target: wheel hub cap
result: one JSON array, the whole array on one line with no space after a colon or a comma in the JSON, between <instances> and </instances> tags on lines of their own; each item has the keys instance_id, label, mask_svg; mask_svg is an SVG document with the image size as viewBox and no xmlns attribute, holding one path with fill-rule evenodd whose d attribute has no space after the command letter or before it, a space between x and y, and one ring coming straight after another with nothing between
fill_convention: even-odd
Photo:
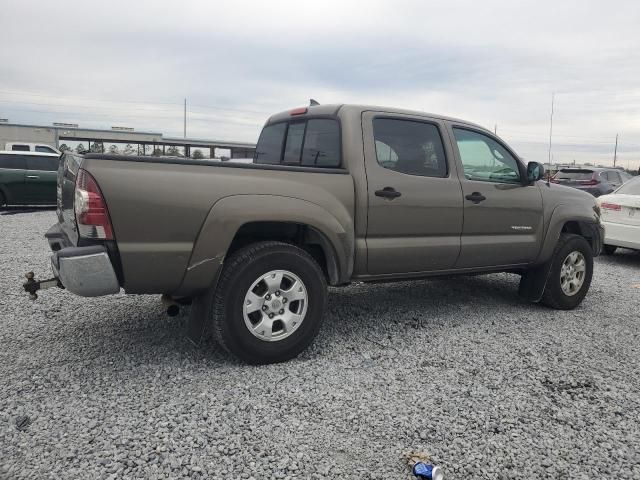
<instances>
[{"instance_id":1,"label":"wheel hub cap","mask_svg":"<svg viewBox=\"0 0 640 480\"><path fill-rule=\"evenodd\" d=\"M245 324L249 331L256 337L265 341L277 341L285 339L297 330L304 320L308 306L308 296L306 287L300 278L291 272L284 270L276 270L266 273L255 280L245 295L243 313Z\"/></svg>"},{"instance_id":2,"label":"wheel hub cap","mask_svg":"<svg viewBox=\"0 0 640 480\"><path fill-rule=\"evenodd\" d=\"M561 287L566 296L572 296L578 293L584 283L586 272L586 261L584 256L580 251L575 251L566 256L561 268L560 279Z\"/></svg>"}]
</instances>

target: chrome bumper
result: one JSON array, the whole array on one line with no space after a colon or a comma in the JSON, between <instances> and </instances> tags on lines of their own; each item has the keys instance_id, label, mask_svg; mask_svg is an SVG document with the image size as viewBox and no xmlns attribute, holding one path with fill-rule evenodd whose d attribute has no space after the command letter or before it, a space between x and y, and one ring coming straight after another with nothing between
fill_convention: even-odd
<instances>
[{"instance_id":1,"label":"chrome bumper","mask_svg":"<svg viewBox=\"0 0 640 480\"><path fill-rule=\"evenodd\" d=\"M65 289L80 296L93 297L118 293L120 289L118 280L108 255L104 247L100 246L90 246L86 247L69 247L56 251L51 258L52 271L55 277L59 279Z\"/></svg>"}]
</instances>

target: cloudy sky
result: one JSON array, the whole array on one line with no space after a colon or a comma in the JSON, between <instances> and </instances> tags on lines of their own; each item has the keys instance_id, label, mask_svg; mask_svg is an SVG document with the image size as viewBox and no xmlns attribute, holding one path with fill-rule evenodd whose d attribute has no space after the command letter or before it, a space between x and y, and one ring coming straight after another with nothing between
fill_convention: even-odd
<instances>
[{"instance_id":1,"label":"cloudy sky","mask_svg":"<svg viewBox=\"0 0 640 480\"><path fill-rule=\"evenodd\" d=\"M552 153L554 162L584 162L611 163L616 133L620 135L618 158L622 166L640 167L640 1L576 1L462 0L434 1L224 1L89 1L1 0L2 19L0 35L0 117L18 123L70 122L89 127L131 126L139 130L163 132L167 136L182 136L182 99L188 98L188 137L255 141L261 126L270 113L306 104L311 96L323 103L360 103L396 106L460 117L493 128L527 160L547 161L551 96L555 92L554 131Z\"/></svg>"}]
</instances>

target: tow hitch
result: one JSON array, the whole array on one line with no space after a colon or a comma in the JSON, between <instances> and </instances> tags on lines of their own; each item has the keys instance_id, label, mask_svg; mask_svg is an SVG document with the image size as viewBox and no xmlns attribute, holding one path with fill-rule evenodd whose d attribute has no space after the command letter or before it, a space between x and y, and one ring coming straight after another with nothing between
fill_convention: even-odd
<instances>
[{"instance_id":1,"label":"tow hitch","mask_svg":"<svg viewBox=\"0 0 640 480\"><path fill-rule=\"evenodd\" d=\"M38 298L37 291L42 289L46 289L55 287L64 288L61 282L55 277L47 280L34 280L34 272L29 272L24 275L28 279L23 285L24 290L29 293L30 300L35 300Z\"/></svg>"}]
</instances>

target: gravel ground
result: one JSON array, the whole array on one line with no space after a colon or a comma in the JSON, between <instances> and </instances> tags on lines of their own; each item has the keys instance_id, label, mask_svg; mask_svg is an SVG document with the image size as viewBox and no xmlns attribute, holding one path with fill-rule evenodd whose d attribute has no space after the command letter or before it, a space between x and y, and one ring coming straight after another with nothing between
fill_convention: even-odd
<instances>
[{"instance_id":1,"label":"gravel ground","mask_svg":"<svg viewBox=\"0 0 640 480\"><path fill-rule=\"evenodd\" d=\"M563 312L521 302L516 293L518 278L508 274L384 285L359 285L331 291L328 318L315 345L299 358L286 364L258 367L243 366L217 351L210 341L196 349L184 337L185 316L166 318L158 297L121 295L87 300L56 289L44 292L32 303L21 290L21 274L31 269L48 276L48 250L43 234L55 220L54 211L0 213L0 478L221 478L299 478L412 479L403 457L410 451L427 452L444 470L446 479L513 478L640 479L640 322L640 255L628 251L597 259L592 290L579 310ZM27 415L31 423L19 431L15 421Z\"/></svg>"}]
</instances>

